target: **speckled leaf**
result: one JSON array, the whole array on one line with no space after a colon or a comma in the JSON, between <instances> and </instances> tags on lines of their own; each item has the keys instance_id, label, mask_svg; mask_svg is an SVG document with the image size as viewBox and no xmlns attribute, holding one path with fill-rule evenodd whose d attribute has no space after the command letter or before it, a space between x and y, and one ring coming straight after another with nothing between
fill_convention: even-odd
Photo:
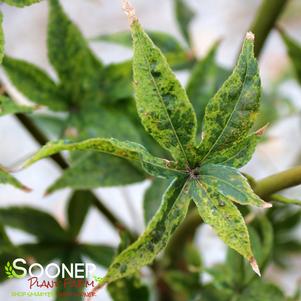
<instances>
[{"instance_id":1,"label":"speckled leaf","mask_svg":"<svg viewBox=\"0 0 301 301\"><path fill-rule=\"evenodd\" d=\"M193 182L191 189L191 195L198 209L200 215L204 221L206 223L210 225L218 235L227 245L235 250L246 258L251 262L253 262L254 258L251 247L248 231L243 218L240 212L232 202L221 193L209 185L201 181L197 180Z\"/></svg>"},{"instance_id":2,"label":"speckled leaf","mask_svg":"<svg viewBox=\"0 0 301 301\"><path fill-rule=\"evenodd\" d=\"M66 234L62 227L58 223L53 217L46 212L36 209L28 207L21 207L13 206L6 208L0 208L0 222L4 225L12 227L29 233L35 236L42 241L54 241L58 242L66 240Z\"/></svg>"},{"instance_id":3,"label":"speckled leaf","mask_svg":"<svg viewBox=\"0 0 301 301\"><path fill-rule=\"evenodd\" d=\"M150 222L144 233L138 238L138 240L117 256L109 268L106 276L102 279L101 283L110 283L124 277L131 275L144 266L152 262L156 256L166 245L170 237L178 226L184 219L188 210L190 199L187 190L190 184L186 179L176 179L164 194L161 206L156 214Z\"/></svg>"},{"instance_id":4,"label":"speckled leaf","mask_svg":"<svg viewBox=\"0 0 301 301\"><path fill-rule=\"evenodd\" d=\"M160 206L162 200L162 196L165 191L170 184L171 180L167 179L165 179L155 178L152 182L150 186L146 191L144 197L143 204L144 214L144 218L145 224L148 224L149 222L155 214Z\"/></svg>"},{"instance_id":5,"label":"speckled leaf","mask_svg":"<svg viewBox=\"0 0 301 301\"><path fill-rule=\"evenodd\" d=\"M2 12L0 12L0 63L1 65L4 53L4 35L2 27L2 23L3 19Z\"/></svg>"},{"instance_id":6,"label":"speckled leaf","mask_svg":"<svg viewBox=\"0 0 301 301\"><path fill-rule=\"evenodd\" d=\"M247 180L239 171L233 168L221 165L209 164L204 164L199 170L201 185L204 185L224 196L228 201L232 201L238 203L242 205L251 205L265 208L270 207L272 206L262 200L254 193Z\"/></svg>"},{"instance_id":7,"label":"speckled leaf","mask_svg":"<svg viewBox=\"0 0 301 301\"><path fill-rule=\"evenodd\" d=\"M79 30L68 18L62 9L58 0L50 0L48 1L50 8L49 12L48 35L48 54L50 62L57 72L61 82L63 90L68 94L70 103L74 104L84 103L88 101L98 102L102 100L103 96L101 89L99 88L102 78L103 67L102 65L89 48L85 39Z\"/></svg>"},{"instance_id":8,"label":"speckled leaf","mask_svg":"<svg viewBox=\"0 0 301 301\"><path fill-rule=\"evenodd\" d=\"M66 99L61 91L54 81L41 69L38 67L25 61L8 57L6 56L3 62L4 69L15 87L25 96L30 100L38 104L48 106L51 110L58 111L64 111L68 109L68 104Z\"/></svg>"},{"instance_id":9,"label":"speckled leaf","mask_svg":"<svg viewBox=\"0 0 301 301\"><path fill-rule=\"evenodd\" d=\"M133 68L134 72L134 85L136 96L137 109L143 125L148 132L159 142L161 146L169 151L177 161L181 162L185 166L188 162L193 161L196 129L196 117L191 104L187 96L185 91L171 70L166 60L158 48L152 42L142 28L136 18L131 24L134 46Z\"/></svg>"},{"instance_id":10,"label":"speckled leaf","mask_svg":"<svg viewBox=\"0 0 301 301\"><path fill-rule=\"evenodd\" d=\"M207 159L221 151L230 147L234 142L242 139L247 136L254 123L259 107L259 103L261 87L257 63L253 52L254 44L253 35L248 33L245 40L242 51L237 64L232 74L215 95L209 102L206 108L204 119L204 125L202 134L203 138L199 150L200 155L199 160L205 163Z\"/></svg>"},{"instance_id":11,"label":"speckled leaf","mask_svg":"<svg viewBox=\"0 0 301 301\"><path fill-rule=\"evenodd\" d=\"M3 96L0 95L0 117L6 115L20 113L29 113L34 111L35 107L20 105L16 104L14 101L7 97Z\"/></svg>"},{"instance_id":12,"label":"speckled leaf","mask_svg":"<svg viewBox=\"0 0 301 301\"><path fill-rule=\"evenodd\" d=\"M174 0L175 2L175 11L178 24L181 31L184 37L188 44L190 44L189 26L191 22L195 15L195 14L186 2L188 0Z\"/></svg>"},{"instance_id":13,"label":"speckled leaf","mask_svg":"<svg viewBox=\"0 0 301 301\"><path fill-rule=\"evenodd\" d=\"M27 167L35 162L59 152L67 150L69 151L84 150L96 151L133 161L141 162L146 171L153 175L168 176L175 176L184 173L180 170L177 170L175 162L170 161L152 156L144 147L136 143L126 141L126 142L119 141L115 139L95 138L93 139L88 139L82 142L74 143L62 140L55 142L51 142L47 144L37 152L37 153L24 163L24 167Z\"/></svg>"},{"instance_id":14,"label":"speckled leaf","mask_svg":"<svg viewBox=\"0 0 301 301\"><path fill-rule=\"evenodd\" d=\"M33 4L36 3L40 2L42 0L2 0L0 1L10 5L20 7L28 6Z\"/></svg>"},{"instance_id":15,"label":"speckled leaf","mask_svg":"<svg viewBox=\"0 0 301 301\"><path fill-rule=\"evenodd\" d=\"M218 70L215 60L216 51L219 44L217 42L204 58L198 61L192 71L186 88L187 94L194 107L197 117L198 127L197 134L201 133L202 124L205 112L206 107L210 99L214 94L217 90Z\"/></svg>"},{"instance_id":16,"label":"speckled leaf","mask_svg":"<svg viewBox=\"0 0 301 301\"><path fill-rule=\"evenodd\" d=\"M7 172L4 168L0 166L0 184L8 184L13 186L19 189L23 190L27 192L31 190L29 188L25 186L21 183L15 178Z\"/></svg>"},{"instance_id":17,"label":"speckled leaf","mask_svg":"<svg viewBox=\"0 0 301 301\"><path fill-rule=\"evenodd\" d=\"M217 153L213 155L209 155L207 159L206 158L207 163L212 163L230 166L235 168L239 168L243 166L250 161L255 150L257 144L260 138L256 133L248 135L240 140L236 141L228 148L224 149Z\"/></svg>"},{"instance_id":18,"label":"speckled leaf","mask_svg":"<svg viewBox=\"0 0 301 301\"><path fill-rule=\"evenodd\" d=\"M143 181L145 177L144 171L140 170L127 161L119 158L104 154L97 154L88 152L77 161L64 171L62 175L47 189L47 193L52 193L60 189L67 188L71 188L76 190L87 189L93 189L101 187L110 187L130 184Z\"/></svg>"},{"instance_id":19,"label":"speckled leaf","mask_svg":"<svg viewBox=\"0 0 301 301\"><path fill-rule=\"evenodd\" d=\"M282 31L280 32L283 40L287 48L288 54L293 64L293 68L294 67L297 79L301 85L301 47L300 43L299 43L283 31Z\"/></svg>"}]
</instances>

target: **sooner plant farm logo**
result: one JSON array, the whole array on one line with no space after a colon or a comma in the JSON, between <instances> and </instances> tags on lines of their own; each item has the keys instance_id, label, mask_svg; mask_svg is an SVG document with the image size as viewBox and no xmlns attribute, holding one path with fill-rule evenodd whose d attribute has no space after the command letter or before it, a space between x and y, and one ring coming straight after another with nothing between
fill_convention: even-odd
<instances>
[{"instance_id":1,"label":"sooner plant farm logo","mask_svg":"<svg viewBox=\"0 0 301 301\"><path fill-rule=\"evenodd\" d=\"M49 263L44 268L41 264L37 263L28 264L24 258L18 258L11 262L9 260L4 266L4 272L9 279L21 279L27 277L26 285L29 290L21 292L11 292L11 295L15 297L28 296L35 296L39 297L44 296L52 297L56 295L60 297L73 297L77 296L90 297L96 296L93 290L101 279L95 275L96 267L94 263L71 263L67 265L63 263L59 264L53 263ZM32 289L43 289L43 292L33 292ZM75 288L78 289L78 292L70 292L70 290ZM58 291L57 288L61 288Z\"/></svg>"},{"instance_id":2,"label":"sooner plant farm logo","mask_svg":"<svg viewBox=\"0 0 301 301\"><path fill-rule=\"evenodd\" d=\"M6 264L5 268L5 272L7 276L10 280L12 278L16 278L18 279L23 278L23 275L20 275L16 274L15 270L13 268L10 262L8 261Z\"/></svg>"}]
</instances>

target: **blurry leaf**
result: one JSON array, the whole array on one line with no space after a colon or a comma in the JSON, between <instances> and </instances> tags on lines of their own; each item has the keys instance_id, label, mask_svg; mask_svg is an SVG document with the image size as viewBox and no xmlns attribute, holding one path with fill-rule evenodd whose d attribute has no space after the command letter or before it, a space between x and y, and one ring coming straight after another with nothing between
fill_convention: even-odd
<instances>
[{"instance_id":1,"label":"blurry leaf","mask_svg":"<svg viewBox=\"0 0 301 301\"><path fill-rule=\"evenodd\" d=\"M289 56L293 64L294 69L296 74L297 79L301 85L301 47L300 43L299 43L283 31L281 30L280 32L283 40L286 45L288 53Z\"/></svg>"},{"instance_id":2,"label":"blurry leaf","mask_svg":"<svg viewBox=\"0 0 301 301\"><path fill-rule=\"evenodd\" d=\"M202 296L198 299L197 297L196 300L197 301L227 301L231 300L231 296L232 294L225 290L218 289L211 284L205 285L207 286L202 287L200 294Z\"/></svg>"},{"instance_id":3,"label":"blurry leaf","mask_svg":"<svg viewBox=\"0 0 301 301\"><path fill-rule=\"evenodd\" d=\"M129 141L123 142L115 139L95 138L93 139L89 139L81 142L75 143L64 141L50 142L42 148L31 158L25 162L24 167L26 167L42 159L64 150L72 151L79 150L92 150L97 151L126 159L128 160L140 162L148 173L152 175L158 175L162 177L167 176L174 176L182 174L184 172L174 168L174 162L154 157L141 145Z\"/></svg>"},{"instance_id":4,"label":"blurry leaf","mask_svg":"<svg viewBox=\"0 0 301 301\"><path fill-rule=\"evenodd\" d=\"M190 41L189 26L190 24L195 15L195 14L186 2L188 0L175 0L175 11L178 24L179 28L181 31L187 43L190 44L191 40Z\"/></svg>"},{"instance_id":5,"label":"blurry leaf","mask_svg":"<svg viewBox=\"0 0 301 301\"><path fill-rule=\"evenodd\" d=\"M143 284L139 278L139 277L131 276L133 277L126 278L109 284L107 288L110 294L113 301L131 301L135 300L144 301L148 301L149 299L149 292L147 286Z\"/></svg>"},{"instance_id":6,"label":"blurry leaf","mask_svg":"<svg viewBox=\"0 0 301 301\"><path fill-rule=\"evenodd\" d=\"M175 300L195 300L195 298L199 293L201 290L201 286L199 282L199 274L197 273L189 273L178 270L169 270L164 273L163 278L164 276L164 280L167 284L172 290L175 296Z\"/></svg>"},{"instance_id":7,"label":"blurry leaf","mask_svg":"<svg viewBox=\"0 0 301 301\"><path fill-rule=\"evenodd\" d=\"M50 9L49 13L48 36L48 54L50 62L57 72L61 82L61 87L67 95L69 104L81 104L90 101L98 102L102 100L103 94L99 87L103 77L103 66L89 48L85 39L76 26L71 22L63 11L58 0L49 0Z\"/></svg>"},{"instance_id":8,"label":"blurry leaf","mask_svg":"<svg viewBox=\"0 0 301 301\"><path fill-rule=\"evenodd\" d=\"M156 256L166 245L170 237L178 225L182 222L186 215L190 201L190 199L186 193L189 183L182 179L178 179L173 182L165 193L160 207L156 214L150 222L145 231L136 241L115 258L102 282L105 283L110 283L121 278L131 275L144 266L152 262Z\"/></svg>"},{"instance_id":9,"label":"blurry leaf","mask_svg":"<svg viewBox=\"0 0 301 301\"><path fill-rule=\"evenodd\" d=\"M157 178L155 178L152 182L150 187L146 190L144 197L143 205L144 211L144 219L146 226L155 214L160 206L162 200L162 196L171 182L170 180L166 180Z\"/></svg>"},{"instance_id":10,"label":"blurry leaf","mask_svg":"<svg viewBox=\"0 0 301 301\"><path fill-rule=\"evenodd\" d=\"M224 151L225 159L227 155L226 149L231 149L234 142L244 139L248 134L253 125L259 108L259 104L261 87L257 63L253 52L254 44L253 35L248 32L237 65L232 74L216 94L209 102L206 108L204 119L204 124L202 136L203 138L199 148L199 158L203 163L210 160L210 158L214 158L219 152Z\"/></svg>"},{"instance_id":11,"label":"blurry leaf","mask_svg":"<svg viewBox=\"0 0 301 301\"><path fill-rule=\"evenodd\" d=\"M4 69L15 87L25 96L30 100L41 105L44 105L55 111L65 111L68 107L68 101L62 92L62 91L52 79L41 69L32 64L25 61L5 56L3 61L3 65Z\"/></svg>"},{"instance_id":12,"label":"blurry leaf","mask_svg":"<svg viewBox=\"0 0 301 301\"><path fill-rule=\"evenodd\" d=\"M0 117L6 115L10 114L23 113L28 113L33 112L34 108L35 109L34 107L19 105L17 104L12 100L7 97L3 96L0 95Z\"/></svg>"},{"instance_id":13,"label":"blurry leaf","mask_svg":"<svg viewBox=\"0 0 301 301\"><path fill-rule=\"evenodd\" d=\"M137 20L131 24L134 46L134 51L133 64L137 110L145 129L157 140L160 145L171 153L174 158L185 166L194 159L193 154L196 130L196 119L194 111L185 91L171 70L159 49L155 46L141 27Z\"/></svg>"},{"instance_id":14,"label":"blurry leaf","mask_svg":"<svg viewBox=\"0 0 301 301\"><path fill-rule=\"evenodd\" d=\"M296 233L296 231L300 225L301 221L301 210L295 210L290 206L279 205L275 205L272 209L267 212L267 216L273 226L274 232L274 236L272 258L275 263L283 268L287 267L288 263L287 259L292 253L296 253L300 252L301 248L301 242L300 238Z\"/></svg>"},{"instance_id":15,"label":"blurry leaf","mask_svg":"<svg viewBox=\"0 0 301 301\"><path fill-rule=\"evenodd\" d=\"M54 115L46 114L35 114L31 116L30 115L31 120L35 123L37 127L41 129L47 136L51 140L55 139L56 140L62 138L63 133L66 125L66 121L64 117Z\"/></svg>"},{"instance_id":16,"label":"blurry leaf","mask_svg":"<svg viewBox=\"0 0 301 301\"><path fill-rule=\"evenodd\" d=\"M56 296L55 301L81 301L83 300L82 293L85 289L85 285L84 284L78 285L78 281L82 281L85 279L81 278L63 278L60 276L56 279L59 283L58 287L56 289ZM71 265L69 264L81 263L83 262L80 254L78 250L74 249L70 249L64 253L60 253L61 261L63 263L67 266Z\"/></svg>"},{"instance_id":17,"label":"blurry leaf","mask_svg":"<svg viewBox=\"0 0 301 301\"><path fill-rule=\"evenodd\" d=\"M151 39L158 48L164 53L167 60L170 65L175 69L179 69L188 68L192 66L194 60L193 56L189 51L189 50L184 48L178 40L171 35L167 33L155 31L150 31L146 30L146 32ZM132 37L130 31L124 31L110 34L100 35L93 39L95 41L101 41L113 43L130 48L132 47Z\"/></svg>"},{"instance_id":18,"label":"blurry leaf","mask_svg":"<svg viewBox=\"0 0 301 301\"><path fill-rule=\"evenodd\" d=\"M281 290L274 285L262 282L261 280L257 280L250 283L247 287L242 293L236 300L239 301L272 301L270 300L277 301L282 301L286 300Z\"/></svg>"},{"instance_id":19,"label":"blurry leaf","mask_svg":"<svg viewBox=\"0 0 301 301\"><path fill-rule=\"evenodd\" d=\"M31 189L25 186L21 183L15 178L8 173L4 168L0 166L0 184L8 184L13 186L26 192L32 191L31 190Z\"/></svg>"},{"instance_id":20,"label":"blurry leaf","mask_svg":"<svg viewBox=\"0 0 301 301\"><path fill-rule=\"evenodd\" d=\"M47 190L47 193L52 193L60 189L67 188L71 188L76 190L87 189L92 189L100 187L106 187L126 185L142 181L145 179L145 174L141 171L140 171L129 162L116 157L104 154L86 153L84 155L67 169L63 173Z\"/></svg>"},{"instance_id":21,"label":"blurry leaf","mask_svg":"<svg viewBox=\"0 0 301 301\"><path fill-rule=\"evenodd\" d=\"M188 97L192 103L195 110L197 117L198 127L197 134L201 133L202 124L205 112L205 109L210 99L214 94L217 90L217 76L218 70L217 66L215 62L215 57L218 45L220 44L216 43L211 49L206 56L206 57L198 61L194 68L193 68L186 88Z\"/></svg>"},{"instance_id":22,"label":"blurry leaf","mask_svg":"<svg viewBox=\"0 0 301 301\"><path fill-rule=\"evenodd\" d=\"M68 230L71 236L75 238L79 233L82 228L84 222L90 208L93 202L93 196L92 194L88 194L84 191L77 191L75 192L74 192L68 203L67 211L68 219Z\"/></svg>"},{"instance_id":23,"label":"blurry leaf","mask_svg":"<svg viewBox=\"0 0 301 301\"><path fill-rule=\"evenodd\" d=\"M120 63L116 64L111 64L105 67L104 71L105 77L102 81L101 86L103 91L106 96L104 100L104 103L112 104L115 101L132 97L133 96L132 79L132 67L130 61Z\"/></svg>"},{"instance_id":24,"label":"blurry leaf","mask_svg":"<svg viewBox=\"0 0 301 301\"><path fill-rule=\"evenodd\" d=\"M184 50L181 44L171 35L170 34L156 31L145 31L157 47L159 47L162 52L164 53L182 51ZM101 35L92 40L98 41L102 41L109 42L121 45L130 48L132 47L132 37L130 32L129 31L125 31L123 32L119 32L111 34L109 34Z\"/></svg>"},{"instance_id":25,"label":"blurry leaf","mask_svg":"<svg viewBox=\"0 0 301 301\"><path fill-rule=\"evenodd\" d=\"M101 105L90 104L88 108L83 108L79 111L71 114L67 122L68 126L65 131L65 137L74 140L84 139L97 137L108 138L113 138L121 140L129 140L140 143L140 136L129 117L121 111L118 105L110 107ZM69 130L71 131L71 135L68 134Z\"/></svg>"},{"instance_id":26,"label":"blurry leaf","mask_svg":"<svg viewBox=\"0 0 301 301\"><path fill-rule=\"evenodd\" d=\"M34 260L44 266L59 258L60 254L64 251L64 244L62 243L58 244L45 242L39 242L37 243L28 243L19 245L20 250L21 248L22 256L25 257L34 258Z\"/></svg>"},{"instance_id":27,"label":"blurry leaf","mask_svg":"<svg viewBox=\"0 0 301 301\"><path fill-rule=\"evenodd\" d=\"M12 227L29 233L35 236L42 241L66 241L66 233L53 217L47 213L43 211L36 209L28 207L22 207L12 206L7 208L0 208L0 221L3 225Z\"/></svg>"},{"instance_id":28,"label":"blurry leaf","mask_svg":"<svg viewBox=\"0 0 301 301\"><path fill-rule=\"evenodd\" d=\"M13 6L22 7L27 6L41 1L42 0L2 0L0 1Z\"/></svg>"},{"instance_id":29,"label":"blurry leaf","mask_svg":"<svg viewBox=\"0 0 301 301\"><path fill-rule=\"evenodd\" d=\"M4 53L4 36L2 26L3 16L1 11L0 14L0 63L1 65Z\"/></svg>"},{"instance_id":30,"label":"blurry leaf","mask_svg":"<svg viewBox=\"0 0 301 301\"><path fill-rule=\"evenodd\" d=\"M109 246L94 244L79 244L79 249L82 255L89 257L92 261L99 265L104 267L108 267L111 263L115 254L115 249Z\"/></svg>"}]
</instances>

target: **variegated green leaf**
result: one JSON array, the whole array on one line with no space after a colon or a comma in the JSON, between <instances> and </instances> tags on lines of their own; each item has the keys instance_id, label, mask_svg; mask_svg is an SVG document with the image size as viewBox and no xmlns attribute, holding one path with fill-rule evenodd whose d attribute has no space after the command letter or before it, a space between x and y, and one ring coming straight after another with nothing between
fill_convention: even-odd
<instances>
[{"instance_id":1,"label":"variegated green leaf","mask_svg":"<svg viewBox=\"0 0 301 301\"><path fill-rule=\"evenodd\" d=\"M242 139L247 136L255 120L259 107L259 103L261 87L257 63L253 53L254 43L254 37L252 33L248 33L245 40L242 51L237 64L232 74L216 94L209 102L206 108L204 119L203 133L202 134L203 138L199 150L199 160L205 162L211 157L219 152L232 146L233 143Z\"/></svg>"},{"instance_id":2,"label":"variegated green leaf","mask_svg":"<svg viewBox=\"0 0 301 301\"><path fill-rule=\"evenodd\" d=\"M2 27L2 23L3 19L2 12L0 12L0 63L1 65L4 53L4 36Z\"/></svg>"},{"instance_id":3,"label":"variegated green leaf","mask_svg":"<svg viewBox=\"0 0 301 301\"><path fill-rule=\"evenodd\" d=\"M20 182L6 171L3 167L0 166L0 184L8 184L13 186L17 188L27 192L31 191L31 189L27 187Z\"/></svg>"},{"instance_id":4,"label":"variegated green leaf","mask_svg":"<svg viewBox=\"0 0 301 301\"><path fill-rule=\"evenodd\" d=\"M3 96L0 95L0 117L5 115L21 113L28 113L33 112L35 108L30 106L19 105L14 102L14 101L7 97Z\"/></svg>"},{"instance_id":5,"label":"variegated green leaf","mask_svg":"<svg viewBox=\"0 0 301 301\"><path fill-rule=\"evenodd\" d=\"M77 161L64 171L62 175L47 189L47 193L52 193L60 189L67 188L71 188L76 190L87 189L93 189L101 187L107 187L125 185L143 181L145 179L145 175L142 170L140 170L127 161L122 159L105 154L97 154L88 152Z\"/></svg>"},{"instance_id":6,"label":"variegated green leaf","mask_svg":"<svg viewBox=\"0 0 301 301\"><path fill-rule=\"evenodd\" d=\"M55 111L66 111L68 108L68 101L56 83L42 70L38 67L34 65L22 60L16 59L6 56L3 62L3 66L7 74L15 87L25 96L30 100L38 104L44 105Z\"/></svg>"},{"instance_id":7,"label":"variegated green leaf","mask_svg":"<svg viewBox=\"0 0 301 301\"><path fill-rule=\"evenodd\" d=\"M190 44L191 40L190 42L189 26L195 14L186 2L188 0L175 0L175 11L178 24L181 31L184 37L188 44Z\"/></svg>"},{"instance_id":8,"label":"variegated green leaf","mask_svg":"<svg viewBox=\"0 0 301 301\"><path fill-rule=\"evenodd\" d=\"M117 256L109 268L106 276L102 279L101 283L110 283L118 279L129 276L134 273L142 267L152 262L156 256L166 245L170 237L178 226L184 219L188 210L190 199L188 192L190 182L185 179L175 179L164 194L161 206L156 214L150 222L144 233L140 236L136 242L131 245Z\"/></svg>"},{"instance_id":9,"label":"variegated green leaf","mask_svg":"<svg viewBox=\"0 0 301 301\"><path fill-rule=\"evenodd\" d=\"M112 138L111 139L99 138L84 140L83 142L74 143L62 140L55 142L51 142L47 144L42 148L31 158L25 162L24 167L26 167L37 161L50 156L56 153L67 150L70 151L84 150L95 151L112 155L132 161L141 162L146 171L153 175L165 177L180 175L184 173L184 171L176 169L176 164L174 162L152 156L144 147L136 143L127 141L123 142Z\"/></svg>"},{"instance_id":10,"label":"variegated green leaf","mask_svg":"<svg viewBox=\"0 0 301 301\"><path fill-rule=\"evenodd\" d=\"M42 0L1 0L1 2L3 2L13 6L22 7L32 5L32 4L40 2Z\"/></svg>"},{"instance_id":11,"label":"variegated green leaf","mask_svg":"<svg viewBox=\"0 0 301 301\"><path fill-rule=\"evenodd\" d=\"M193 199L204 222L210 225L222 240L229 246L245 257L250 263L256 273L260 274L256 261L252 252L248 231L243 218L240 212L232 202L231 200L226 197L220 192L210 185L200 180L195 180L191 186L190 192Z\"/></svg>"},{"instance_id":12,"label":"variegated green leaf","mask_svg":"<svg viewBox=\"0 0 301 301\"><path fill-rule=\"evenodd\" d=\"M217 42L211 49L208 53L203 59L199 60L193 69L188 82L186 90L189 98L192 103L195 110L197 116L198 128L197 134L201 133L201 130L206 107L210 99L214 94L217 90L218 71L219 71L215 62L215 57L218 45L220 45Z\"/></svg>"},{"instance_id":13,"label":"variegated green leaf","mask_svg":"<svg viewBox=\"0 0 301 301\"><path fill-rule=\"evenodd\" d=\"M102 72L103 66L90 49L85 39L77 27L69 19L64 12L58 0L48 0L50 8L49 14L48 35L48 54L50 62L57 72L63 88L67 95L70 103L75 104L81 104L90 101L98 102L102 100L103 94L99 86L103 77Z\"/></svg>"},{"instance_id":14,"label":"variegated green leaf","mask_svg":"<svg viewBox=\"0 0 301 301\"><path fill-rule=\"evenodd\" d=\"M236 141L228 148L224 149L217 153L207 158L207 163L212 163L230 166L235 168L239 168L243 166L250 161L255 150L257 144L260 138L256 133L248 135L240 140Z\"/></svg>"},{"instance_id":15,"label":"variegated green leaf","mask_svg":"<svg viewBox=\"0 0 301 301\"><path fill-rule=\"evenodd\" d=\"M287 48L288 54L293 64L294 69L296 74L297 79L301 85L301 47L300 43L299 43L283 31L280 31L282 38Z\"/></svg>"},{"instance_id":16,"label":"variegated green leaf","mask_svg":"<svg viewBox=\"0 0 301 301\"><path fill-rule=\"evenodd\" d=\"M198 170L201 183L201 185L204 185L217 192L223 195L228 201L232 201L238 203L242 205L251 205L266 208L272 207L269 203L267 203L262 200L254 193L247 180L239 171L231 167L221 165L211 164L205 164Z\"/></svg>"},{"instance_id":17,"label":"variegated green leaf","mask_svg":"<svg viewBox=\"0 0 301 301\"><path fill-rule=\"evenodd\" d=\"M174 158L185 166L194 160L194 148L196 129L196 119L194 111L185 91L173 73L162 53L153 43L144 31L135 16L132 21L131 28L133 37L134 47L133 67L134 73L134 85L136 96L136 101L138 113L145 128L159 143L162 147L170 151Z\"/></svg>"}]
</instances>

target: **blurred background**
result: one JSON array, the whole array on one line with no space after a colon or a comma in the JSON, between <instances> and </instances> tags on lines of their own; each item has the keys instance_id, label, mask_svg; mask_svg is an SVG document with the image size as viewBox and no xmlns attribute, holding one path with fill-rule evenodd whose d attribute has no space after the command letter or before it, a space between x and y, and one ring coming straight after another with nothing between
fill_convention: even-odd
<instances>
[{"instance_id":1,"label":"blurred background","mask_svg":"<svg viewBox=\"0 0 301 301\"><path fill-rule=\"evenodd\" d=\"M285 169L300 161L301 143L301 121L299 112L301 107L301 89L293 77L291 64L287 56L285 47L278 33L274 30L269 37L260 60L260 69L264 90L273 91L276 82L281 84L277 88L281 94L296 108L294 112L288 113L285 108L279 110L282 119L268 128L268 139L258 147L252 161L242 169L258 179ZM255 16L260 0L201 0L191 0L187 2L197 14L190 28L193 45L198 57L203 57L215 41L221 38L221 45L218 50L217 58L220 65L231 68L235 62L244 36ZM48 8L46 1L22 9L14 8L4 4L0 6L4 15L5 49L6 53L16 58L24 59L40 66L54 76L54 73L47 59L46 41ZM65 225L65 204L71 192L67 189L57 192L48 197L44 197L45 190L60 174L60 170L49 160L44 160L27 169L16 174L17 178L34 190L30 193L25 193L8 186L0 186L0 207L16 204L28 205L43 209L55 215L61 224ZM100 34L117 32L128 29L127 19L122 11L120 0L61 0L62 5L70 18L76 23L87 38L92 38ZM98 189L97 192L111 209L132 229L141 232L143 228L142 200L143 193L150 183L145 182L120 188L112 188ZM0 163L5 166L15 166L40 148L27 132L13 116L0 118ZM145 29L157 30L171 33L184 43L183 39L178 31L173 11L173 4L171 0L153 1L131 0ZM107 222L99 216L95 209L91 209L85 224L80 234L80 239L85 242L118 244L119 237ZM202 253L206 266L210 266L217 262L222 261L225 255L225 246L207 226L202 226L197 237L197 243ZM287 293L293 293L301 282L301 256L291 257L292 264L288 270L284 271L272 266L268 272L268 277L279 284ZM290 35L301 42L301 0L292 0L279 22ZM91 42L91 46L95 53L106 63L116 62L131 58L131 50L103 42ZM9 300L7 292L21 290L25 282L14 280L0 284L0 300ZM32 241L32 237L20 231L9 229L8 233L14 242L18 243ZM16 100L22 103L27 102L9 83L2 71L1 77ZM288 196L300 199L301 188L290 189ZM188 72L182 71L176 73L183 83L187 82ZM95 300L111 300L103 289ZM301 236L301 228L295 235Z\"/></svg>"}]
</instances>

